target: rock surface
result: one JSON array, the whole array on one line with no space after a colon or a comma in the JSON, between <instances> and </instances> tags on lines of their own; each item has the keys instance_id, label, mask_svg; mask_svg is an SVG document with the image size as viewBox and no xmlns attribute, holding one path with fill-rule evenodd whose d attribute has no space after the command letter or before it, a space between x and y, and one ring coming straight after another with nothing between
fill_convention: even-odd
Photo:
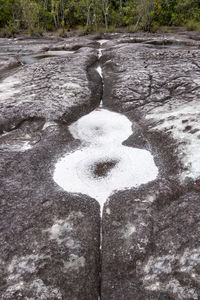
<instances>
[{"instance_id":1,"label":"rock surface","mask_svg":"<svg viewBox=\"0 0 200 300\"><path fill-rule=\"evenodd\" d=\"M88 68L96 61L96 57L88 47L83 50L81 50L76 54L72 54L66 57L52 58L47 58L42 62L37 63L30 65L24 67L13 75L6 78L0 83L0 107L1 113L0 124L1 132L16 127L25 120L33 118L37 118L49 121L59 121L69 123L75 120L82 115L88 112L98 105L100 98L100 90L95 82L88 82L88 76L91 76L92 70L88 71Z\"/></svg>"},{"instance_id":2,"label":"rock surface","mask_svg":"<svg viewBox=\"0 0 200 300\"><path fill-rule=\"evenodd\" d=\"M54 182L53 177L56 162L67 153L73 152L80 148L80 142L71 135L68 125L98 106L102 93L102 85L101 78L95 70L98 64L98 47L102 48L102 56L99 61L102 67L104 88L103 99L104 108L123 113L132 123L132 134L122 145L148 150L152 153L160 173L155 180L136 188L126 189L113 193L105 204L102 217L101 300L178 300L198 300L200 296L199 272L200 260L199 225L200 205L200 157L199 153L200 139L199 113L200 81L199 73L200 43L196 34L192 33L166 34L106 34L100 37L105 41L99 46L97 42L98 36L63 38L30 39L0 40L0 50L2 76L0 80L0 212L1 223L0 238L1 249L0 253L0 298L4 300L30 299L97 300L99 295L100 249L100 207L96 200L85 195L66 192ZM42 55L41 60L37 60L36 55ZM15 63L23 63L18 67ZM61 51L74 51L69 53Z\"/></svg>"},{"instance_id":3,"label":"rock surface","mask_svg":"<svg viewBox=\"0 0 200 300\"><path fill-rule=\"evenodd\" d=\"M72 151L77 144L73 142L66 126L54 126L47 127L41 134L40 141L27 151L8 150L1 152L0 160L1 186L0 196L1 202L1 208L0 212L1 224L0 238L1 242L1 286L0 299L23 299L97 299L99 287L99 246L100 212L99 206L96 201L82 195L71 195L61 190L52 179L52 174L56 160L67 151Z\"/></svg>"},{"instance_id":4,"label":"rock surface","mask_svg":"<svg viewBox=\"0 0 200 300\"><path fill-rule=\"evenodd\" d=\"M67 151L71 151L78 146L78 142L73 140L68 130L67 124L98 105L100 98L101 87L98 82L99 77L91 66L96 60L95 50L85 47L72 56L71 54L66 57L46 58L33 64L21 67L1 82L0 107L1 130L11 130L0 136L0 203L0 217L1 221L0 239L1 249L0 259L1 263L0 272L0 299L5 300L29 299L40 300L68 299L72 300L97 299L99 294L99 252L100 212L99 204L94 200L83 195L74 195L64 192L53 180L52 176L56 161Z\"/></svg>"},{"instance_id":5,"label":"rock surface","mask_svg":"<svg viewBox=\"0 0 200 300\"><path fill-rule=\"evenodd\" d=\"M200 92L199 69L199 59L200 55L198 42L181 37L169 37L164 40L160 37L140 36L124 36L106 43L102 59L105 88L103 101L105 105L112 109L125 113L133 123L133 135L124 143L129 146L147 149L152 152L159 170L159 176L152 184L144 185L136 190L123 191L115 194L108 199L104 208L103 221L102 272L102 286L101 291L103 300L120 299L173 299L199 299L200 295L199 274L200 255L199 230L199 219L200 211L199 206L200 196L198 186L198 180L200 175L199 158L199 100Z\"/></svg>"}]
</instances>

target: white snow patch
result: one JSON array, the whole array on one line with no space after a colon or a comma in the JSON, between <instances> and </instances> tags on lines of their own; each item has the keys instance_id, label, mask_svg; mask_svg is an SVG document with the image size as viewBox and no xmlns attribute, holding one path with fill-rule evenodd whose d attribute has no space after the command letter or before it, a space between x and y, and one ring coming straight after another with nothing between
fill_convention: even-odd
<instances>
[{"instance_id":1,"label":"white snow patch","mask_svg":"<svg viewBox=\"0 0 200 300\"><path fill-rule=\"evenodd\" d=\"M96 69L96 70L102 79L102 84L104 90L104 85L103 74L102 67L99 65ZM103 100L101 99L99 107L102 108L103 106Z\"/></svg>"},{"instance_id":2,"label":"white snow patch","mask_svg":"<svg viewBox=\"0 0 200 300\"><path fill-rule=\"evenodd\" d=\"M43 126L42 130L44 130L49 127L54 126L58 126L58 124L56 122L52 121L49 121L45 122L45 124Z\"/></svg>"},{"instance_id":3,"label":"white snow patch","mask_svg":"<svg viewBox=\"0 0 200 300\"><path fill-rule=\"evenodd\" d=\"M102 45L107 42L109 42L109 40L103 39L96 41L101 45Z\"/></svg>"},{"instance_id":4,"label":"white snow patch","mask_svg":"<svg viewBox=\"0 0 200 300\"><path fill-rule=\"evenodd\" d=\"M118 146L132 134L132 124L127 117L121 114L113 112L103 109L97 109L87 115L82 117L71 125L68 127L71 133L75 139L79 139L86 145L98 146L103 146L105 148L107 153L107 148L111 149L116 150L116 146Z\"/></svg>"},{"instance_id":5,"label":"white snow patch","mask_svg":"<svg viewBox=\"0 0 200 300\"><path fill-rule=\"evenodd\" d=\"M132 133L132 123L123 115L103 109L98 109L81 118L70 126L69 129L74 138L82 140L82 144L81 148L72 153L68 153L56 163L53 177L56 183L61 186L64 190L74 193L79 193L86 194L98 200L102 207L107 198L116 190L120 190L139 186L155 179L158 174L158 170L154 162L153 157L149 151L123 146L122 142L128 138ZM106 167L109 162L114 162L113 168L109 169L105 177L101 176L95 176L95 169L98 164L102 164Z\"/></svg>"},{"instance_id":6,"label":"white snow patch","mask_svg":"<svg viewBox=\"0 0 200 300\"><path fill-rule=\"evenodd\" d=\"M103 75L101 66L98 66L96 69L101 78L103 78Z\"/></svg>"},{"instance_id":7,"label":"white snow patch","mask_svg":"<svg viewBox=\"0 0 200 300\"><path fill-rule=\"evenodd\" d=\"M104 49L100 48L99 47L98 54L98 58L101 58L102 56L102 50Z\"/></svg>"}]
</instances>

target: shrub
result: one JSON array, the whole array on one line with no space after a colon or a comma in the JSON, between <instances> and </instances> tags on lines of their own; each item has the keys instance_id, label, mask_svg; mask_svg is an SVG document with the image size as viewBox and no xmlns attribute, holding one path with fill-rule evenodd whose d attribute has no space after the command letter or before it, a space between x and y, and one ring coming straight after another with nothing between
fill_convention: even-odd
<instances>
[{"instance_id":1,"label":"shrub","mask_svg":"<svg viewBox=\"0 0 200 300\"><path fill-rule=\"evenodd\" d=\"M189 31L200 31L200 23L194 20L190 20L185 24L185 28Z\"/></svg>"},{"instance_id":2,"label":"shrub","mask_svg":"<svg viewBox=\"0 0 200 300\"><path fill-rule=\"evenodd\" d=\"M12 37L19 33L19 23L14 23L16 22L9 21L8 24L9 25L7 25L2 29L1 29L0 33L0 37Z\"/></svg>"}]
</instances>

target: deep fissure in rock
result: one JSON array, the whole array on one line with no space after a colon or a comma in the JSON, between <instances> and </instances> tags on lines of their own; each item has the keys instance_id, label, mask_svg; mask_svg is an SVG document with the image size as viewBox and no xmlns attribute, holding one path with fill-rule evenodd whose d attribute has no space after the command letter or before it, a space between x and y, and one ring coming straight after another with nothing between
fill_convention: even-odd
<instances>
[{"instance_id":1,"label":"deep fissure in rock","mask_svg":"<svg viewBox=\"0 0 200 300\"><path fill-rule=\"evenodd\" d=\"M101 215L105 201L111 194L117 190L127 189L141 185L153 180L157 177L158 171L150 152L144 149L134 148L123 145L123 142L133 133L132 126L132 122L125 116L119 113L102 108L104 95L104 86L102 70L100 63L100 59L102 55L101 47L98 52L99 61L96 60L92 66L88 70L88 79L91 83L95 78L98 85L94 94L97 95L97 90L102 90L101 100L98 107L96 106L94 110L85 116L81 117L75 122L71 124L68 128L74 139L79 139L82 143L82 147L73 152L69 152L57 162L54 174L54 181L65 190L69 192L76 193L86 194L98 201L101 206ZM99 236L100 243L99 254L101 256L102 233ZM96 67L96 71L94 73L94 67ZM100 224L100 232L102 231ZM101 283L101 276L99 276L100 280Z\"/></svg>"}]
</instances>

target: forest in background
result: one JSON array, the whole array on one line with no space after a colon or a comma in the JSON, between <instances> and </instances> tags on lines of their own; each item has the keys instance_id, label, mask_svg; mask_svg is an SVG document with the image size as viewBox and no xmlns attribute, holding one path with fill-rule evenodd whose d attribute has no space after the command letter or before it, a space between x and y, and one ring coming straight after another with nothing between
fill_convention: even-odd
<instances>
[{"instance_id":1,"label":"forest in background","mask_svg":"<svg viewBox=\"0 0 200 300\"><path fill-rule=\"evenodd\" d=\"M27 32L30 34L41 34L47 31L56 31L60 30L61 34L73 29L78 29L83 31L83 33L106 31L113 31L117 28L126 26L127 30L134 31L142 30L154 32L164 26L184 26L189 30L200 30L200 0L0 0L0 30L1 36L11 36L20 32Z\"/></svg>"}]
</instances>

